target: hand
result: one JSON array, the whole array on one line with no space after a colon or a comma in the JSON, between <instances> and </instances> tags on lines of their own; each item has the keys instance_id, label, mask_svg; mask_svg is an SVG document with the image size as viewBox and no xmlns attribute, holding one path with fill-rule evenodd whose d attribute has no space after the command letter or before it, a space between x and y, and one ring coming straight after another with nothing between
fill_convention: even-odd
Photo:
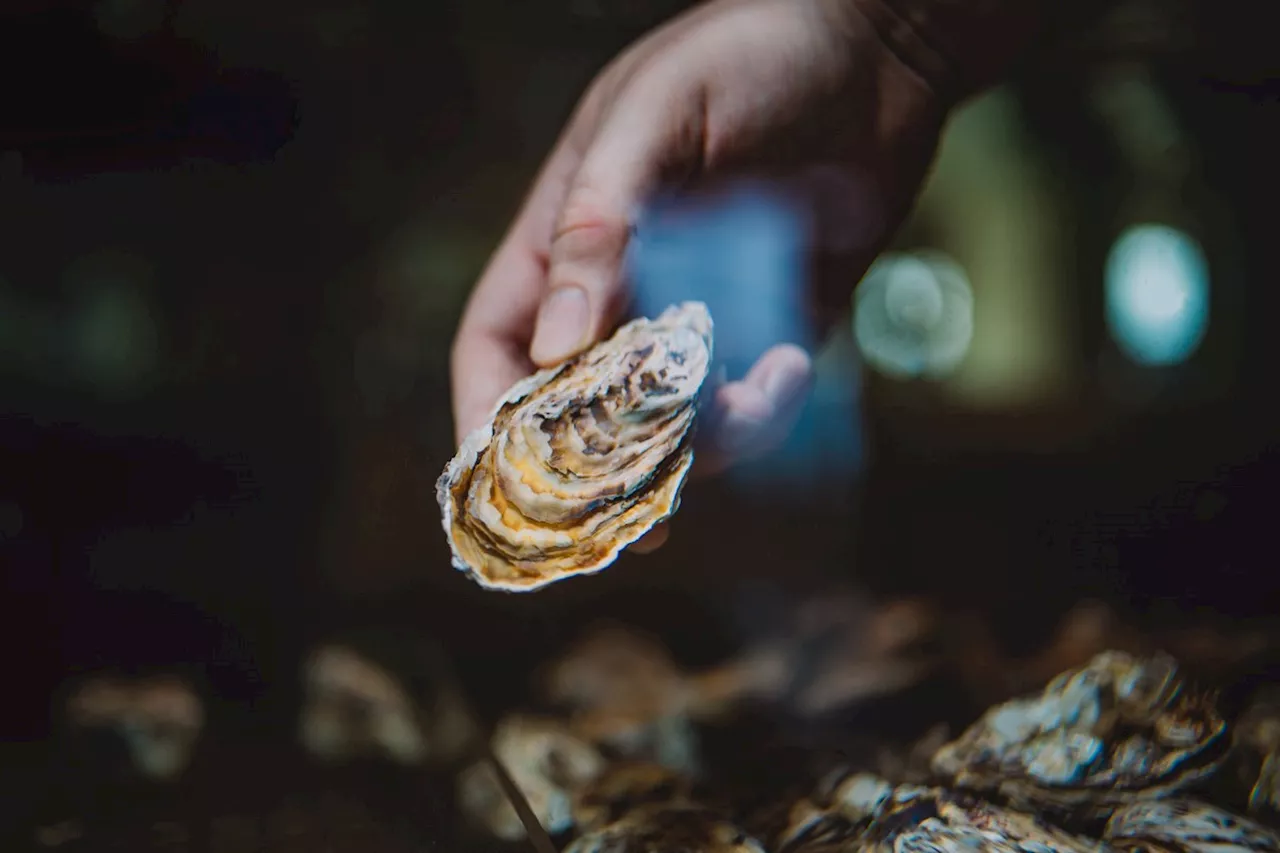
<instances>
[{"instance_id":1,"label":"hand","mask_svg":"<svg viewBox=\"0 0 1280 853\"><path fill-rule=\"evenodd\" d=\"M907 212L936 146L943 109L924 82L894 56L851 0L713 0L659 28L618 57L591 85L543 168L516 219L470 297L452 351L455 426L459 440L486 420L497 400L520 378L578 353L610 334L628 300L621 266L635 213L654 190L674 183L685 187L741 174L789 175L814 164L844 172L865 192L851 202L868 208L876 227L838 250L839 286L832 291L815 280L811 295L820 322L844 313L851 288ZM712 472L781 440L798 413L812 376L810 356L801 348L784 343L765 352L746 376L717 389L710 429L700 436L699 470ZM659 545L666 532L654 531L643 544Z\"/></svg>"}]
</instances>

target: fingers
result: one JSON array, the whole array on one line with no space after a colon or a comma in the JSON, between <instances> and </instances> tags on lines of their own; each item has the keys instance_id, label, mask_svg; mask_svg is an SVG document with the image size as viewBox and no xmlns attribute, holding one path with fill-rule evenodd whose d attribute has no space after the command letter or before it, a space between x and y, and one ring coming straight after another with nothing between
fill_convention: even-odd
<instances>
[{"instance_id":1,"label":"fingers","mask_svg":"<svg viewBox=\"0 0 1280 853\"><path fill-rule=\"evenodd\" d=\"M792 429L799 416L813 381L812 360L803 349L790 343L771 348L761 357L742 380L728 383L716 391L712 416L709 420L709 435L703 436L693 472L699 476L719 473L736 462L761 454L780 443Z\"/></svg>"},{"instance_id":2,"label":"fingers","mask_svg":"<svg viewBox=\"0 0 1280 853\"><path fill-rule=\"evenodd\" d=\"M581 158L584 117L579 116L572 122L546 162L510 230L486 268L468 300L453 347L451 359L451 374L456 436L459 444L470 431L486 423L493 407L511 385L535 369L528 356L530 336L546 286L547 262L555 220Z\"/></svg>"},{"instance_id":3,"label":"fingers","mask_svg":"<svg viewBox=\"0 0 1280 853\"><path fill-rule=\"evenodd\" d=\"M623 264L634 217L648 195L671 167L696 168L701 152L703 121L699 88L662 69L636 77L607 112L569 186L551 244L547 278L548 290L539 309L530 349L530 359L539 366L553 365L580 352L607 335L626 305Z\"/></svg>"},{"instance_id":4,"label":"fingers","mask_svg":"<svg viewBox=\"0 0 1280 853\"><path fill-rule=\"evenodd\" d=\"M812 385L813 375L812 360L802 348L789 344L774 346L764 354L742 380L726 384L717 390L710 420L710 434L700 442L703 446L697 453L692 474L699 476L716 475L736 462L767 451L782 441L795 425ZM637 554L651 554L667 542L670 534L669 523L663 522L629 548Z\"/></svg>"}]
</instances>

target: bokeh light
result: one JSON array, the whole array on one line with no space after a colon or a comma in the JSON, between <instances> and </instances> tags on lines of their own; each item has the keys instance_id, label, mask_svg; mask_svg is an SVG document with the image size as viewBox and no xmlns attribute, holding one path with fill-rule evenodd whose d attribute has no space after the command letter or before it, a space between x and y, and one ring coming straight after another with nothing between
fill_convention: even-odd
<instances>
[{"instance_id":1,"label":"bokeh light","mask_svg":"<svg viewBox=\"0 0 1280 853\"><path fill-rule=\"evenodd\" d=\"M958 263L940 252L920 252L887 254L874 264L859 285L855 299L853 329L858 348L872 368L894 378L942 378L954 371L967 353L973 335L973 295L967 276Z\"/></svg>"},{"instance_id":2,"label":"bokeh light","mask_svg":"<svg viewBox=\"0 0 1280 853\"><path fill-rule=\"evenodd\" d=\"M1188 235L1172 227L1156 224L1141 224L1130 227L1117 240L1108 257L1105 270L1105 308L1107 325L1118 346L1130 358L1143 366L1167 366L1182 362L1193 354L1203 339L1208 323L1208 266L1200 246Z\"/></svg>"}]
</instances>

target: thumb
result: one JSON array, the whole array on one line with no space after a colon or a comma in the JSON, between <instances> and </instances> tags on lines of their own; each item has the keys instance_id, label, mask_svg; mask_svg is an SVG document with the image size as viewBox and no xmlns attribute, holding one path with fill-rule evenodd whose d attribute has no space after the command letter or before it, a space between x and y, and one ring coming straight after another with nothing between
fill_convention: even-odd
<instances>
[{"instance_id":1,"label":"thumb","mask_svg":"<svg viewBox=\"0 0 1280 853\"><path fill-rule=\"evenodd\" d=\"M530 348L530 359L540 367L556 364L593 345L608 333L627 304L623 264L635 215L663 175L673 167L690 167L701 150L702 120L697 97L682 97L655 77L627 87L603 121L570 184L550 246L547 288L539 309ZM673 81L672 85L689 88L689 84Z\"/></svg>"}]
</instances>

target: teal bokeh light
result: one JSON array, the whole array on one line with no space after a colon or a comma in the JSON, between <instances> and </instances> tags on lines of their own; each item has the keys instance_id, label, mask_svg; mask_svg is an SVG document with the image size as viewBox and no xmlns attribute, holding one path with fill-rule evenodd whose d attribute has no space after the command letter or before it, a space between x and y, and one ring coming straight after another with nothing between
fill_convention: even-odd
<instances>
[{"instance_id":1,"label":"teal bokeh light","mask_svg":"<svg viewBox=\"0 0 1280 853\"><path fill-rule=\"evenodd\" d=\"M1144 366L1170 366L1184 361L1192 355L1203 340L1209 320L1208 296L1209 280L1208 264L1198 243L1185 233L1166 225L1143 224L1130 227L1118 238L1107 259L1105 271L1105 300L1106 322L1115 341L1129 358Z\"/></svg>"}]
</instances>

